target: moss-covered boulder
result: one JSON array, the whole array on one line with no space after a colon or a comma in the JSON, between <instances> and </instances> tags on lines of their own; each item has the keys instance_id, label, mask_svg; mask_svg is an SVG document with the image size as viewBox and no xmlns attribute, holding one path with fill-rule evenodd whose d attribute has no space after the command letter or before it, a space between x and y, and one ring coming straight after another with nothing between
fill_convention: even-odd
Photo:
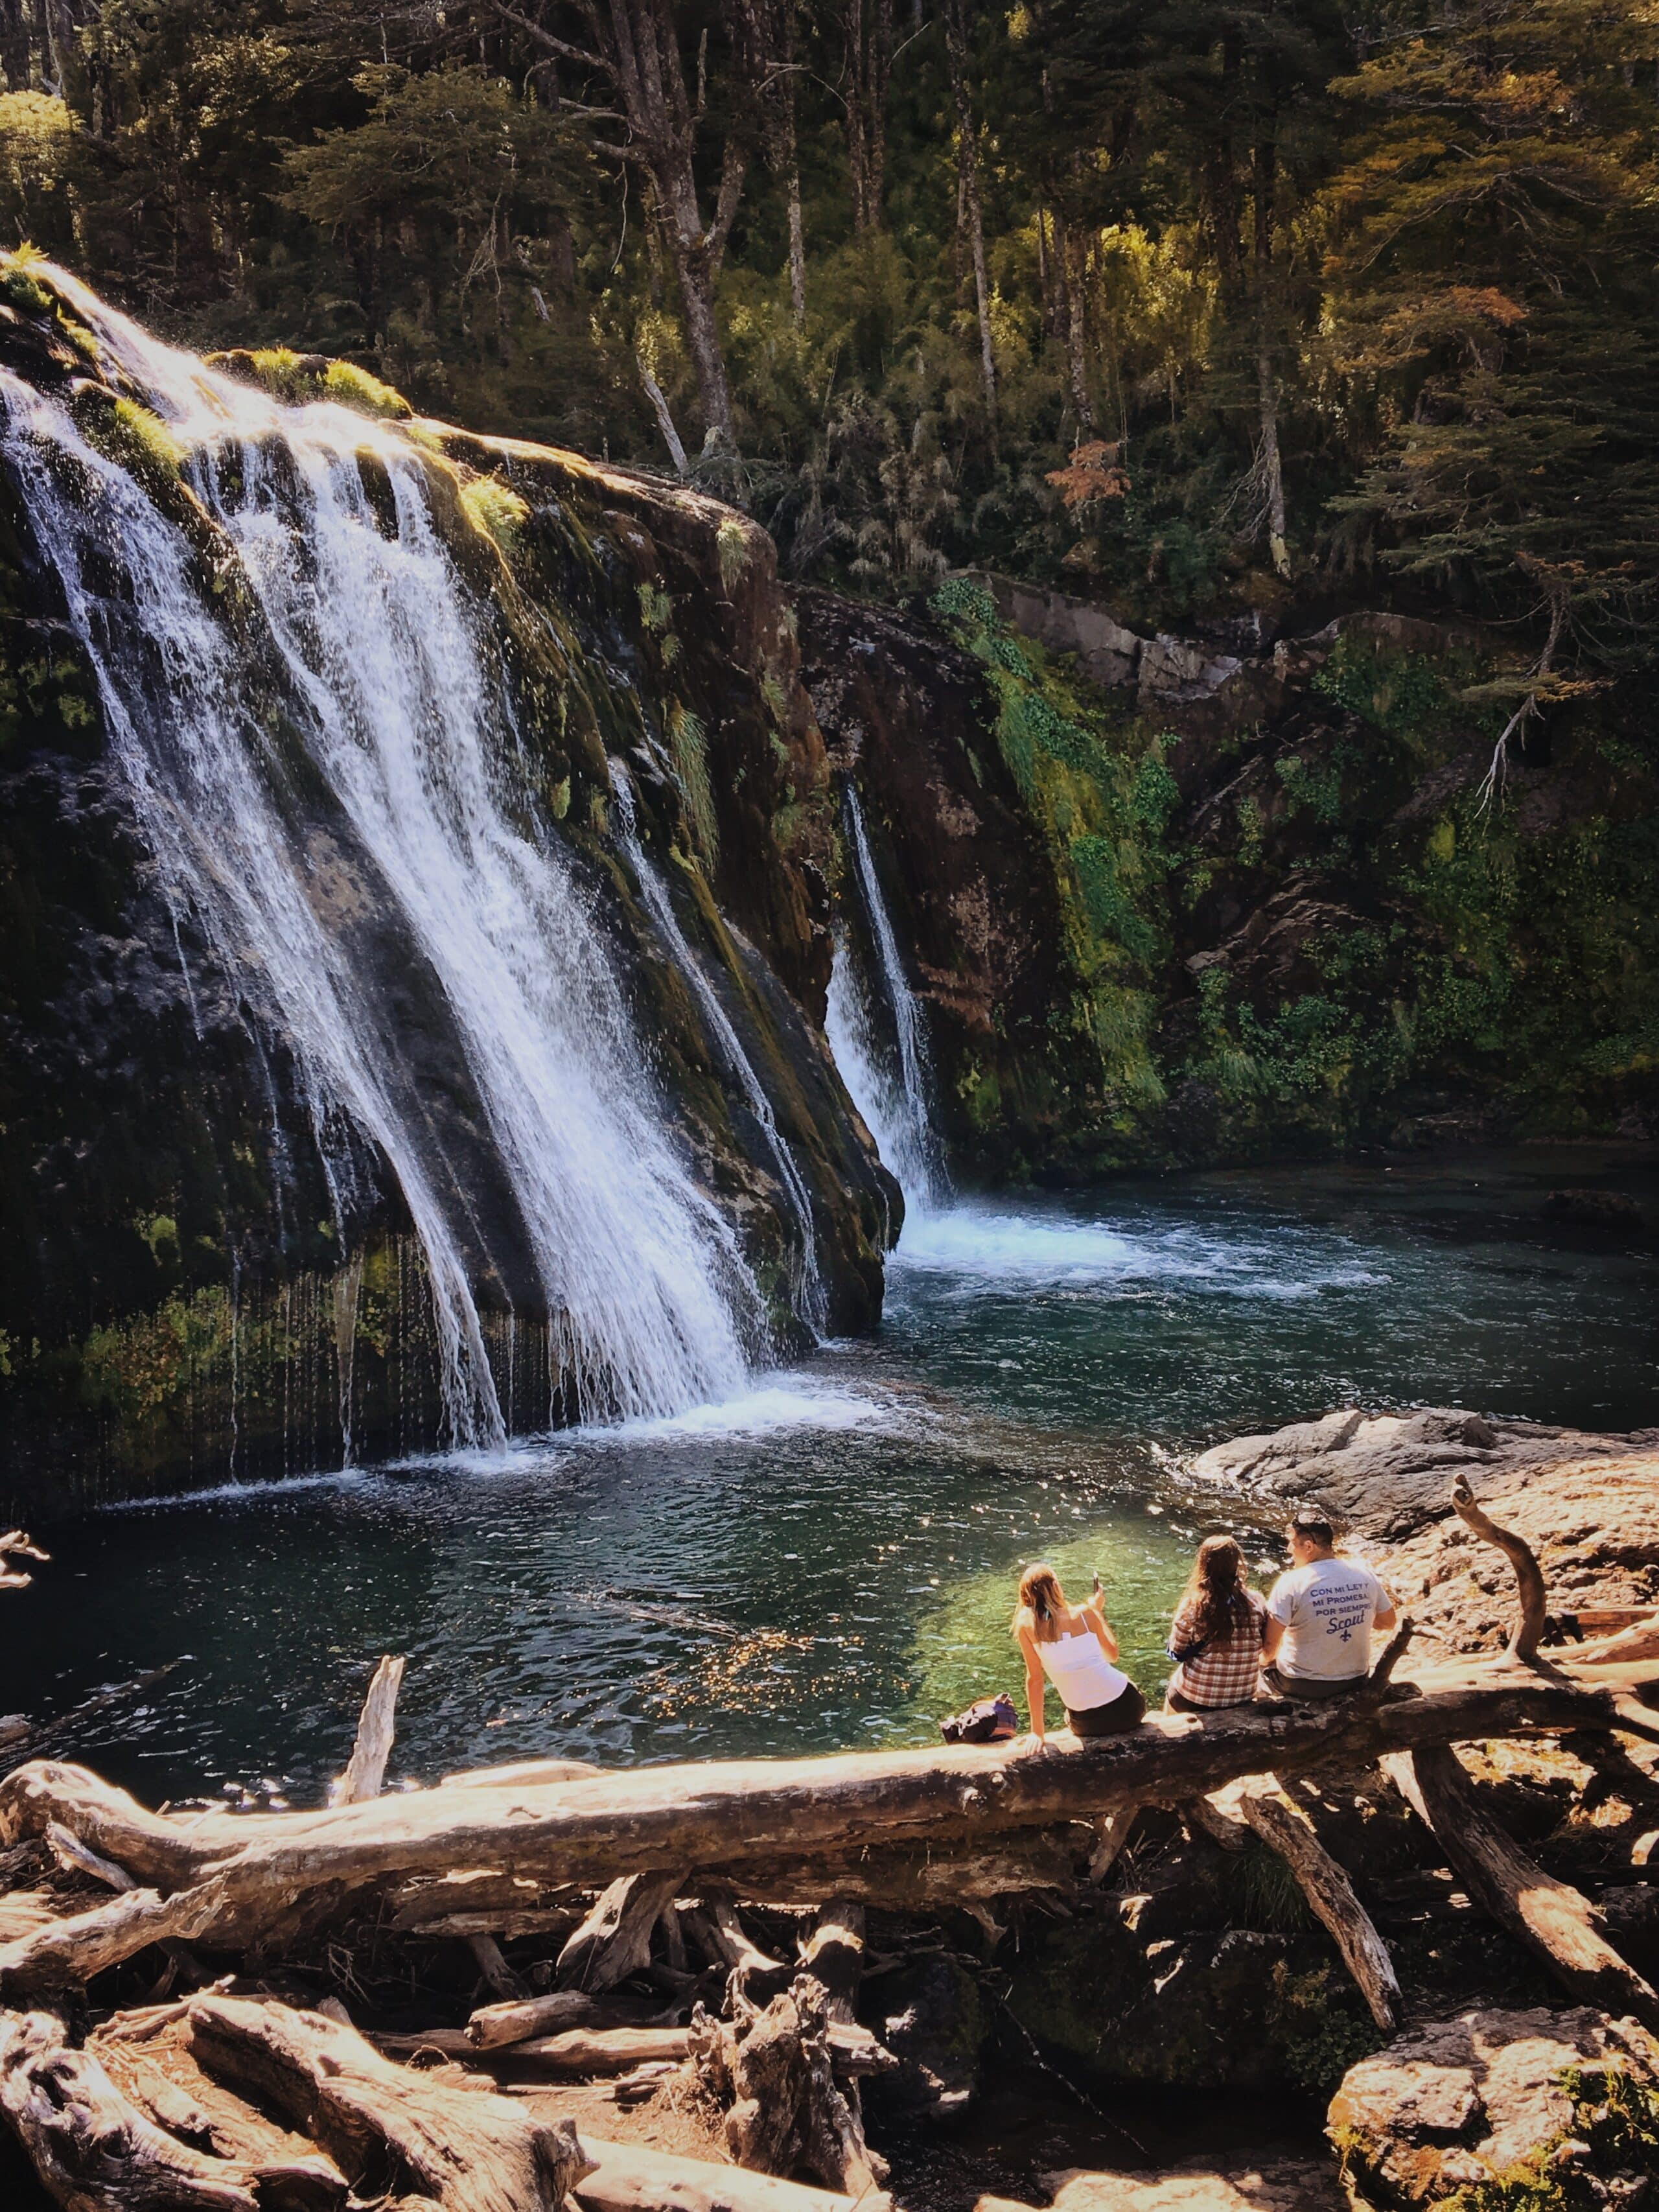
<instances>
[{"instance_id":1,"label":"moss-covered boulder","mask_svg":"<svg viewBox=\"0 0 1659 2212\"><path fill-rule=\"evenodd\" d=\"M1382 2212L1410 2212L1432 2206L1443 2212L1590 2212L1647 2203L1659 2176L1659 2043L1632 2021L1614 2021L1589 2008L1566 2011L1475 2012L1416 2027L1349 2070L1330 2106L1328 2130L1357 2202Z\"/></svg>"}]
</instances>

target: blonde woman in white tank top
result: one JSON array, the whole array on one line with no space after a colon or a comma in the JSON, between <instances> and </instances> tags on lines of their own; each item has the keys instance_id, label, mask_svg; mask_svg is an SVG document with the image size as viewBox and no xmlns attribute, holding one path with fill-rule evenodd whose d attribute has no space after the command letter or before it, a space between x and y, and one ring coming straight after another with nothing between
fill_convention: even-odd
<instances>
[{"instance_id":1,"label":"blonde woman in white tank top","mask_svg":"<svg viewBox=\"0 0 1659 2212\"><path fill-rule=\"evenodd\" d=\"M1053 1681L1066 1709L1067 1726L1079 1736L1091 1737L1121 1733L1138 1725L1146 1714L1142 1692L1115 1664L1120 1648L1098 1598L1081 1608L1070 1605L1051 1565L1039 1562L1027 1568L1021 1578L1012 1628L1024 1661L1031 1735L1039 1744L1044 1740L1046 1681Z\"/></svg>"}]
</instances>

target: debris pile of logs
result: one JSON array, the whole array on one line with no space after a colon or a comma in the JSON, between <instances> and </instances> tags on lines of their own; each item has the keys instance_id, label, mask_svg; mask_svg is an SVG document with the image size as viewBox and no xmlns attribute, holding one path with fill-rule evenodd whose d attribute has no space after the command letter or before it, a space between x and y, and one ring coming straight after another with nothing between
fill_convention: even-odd
<instances>
[{"instance_id":1,"label":"debris pile of logs","mask_svg":"<svg viewBox=\"0 0 1659 2212\"><path fill-rule=\"evenodd\" d=\"M1659 1996L1618 1952L1587 1899L1534 1864L1476 1802L1453 1746L1497 1738L1659 1739L1659 1653L1652 1629L1544 1656L1542 1577L1486 1522L1517 1566L1523 1618L1502 1657L1402 1674L1407 1624L1360 1692L1337 1704L1261 1704L1206 1718L1159 1717L1121 1737L599 1771L559 1759L451 1775L434 1786L382 1796L402 1662L385 1661L371 1685L352 1758L324 1808L311 1812L155 1814L81 1767L35 1759L0 1779L0 2110L51 2195L66 2207L302 2212L383 2202L477 2212L676 2207L679 2212L841 2212L878 2202L886 2169L865 2135L861 2085L898 2063L857 2014L869 1902L896 1912L966 1908L994 1936L1010 1899L1105 1881L1144 1808L1167 1806L1231 1849L1255 1836L1285 1859L1383 2030L1397 2025L1401 1992L1388 1946L1304 1809L1306 1777L1380 1769L1429 1826L1473 1899L1531 1948L1572 1996L1659 2027ZM465 2023L368 2037L335 1999L309 2007L283 1965L350 1926L373 1925L379 1941L465 1943L483 1996ZM667 2100L719 2164L610 2141L558 2109L580 2084L585 2104ZM794 1929L787 1958L756 1940L761 1915ZM72 1911L38 1884L51 1866L82 1887Z\"/></svg>"}]
</instances>

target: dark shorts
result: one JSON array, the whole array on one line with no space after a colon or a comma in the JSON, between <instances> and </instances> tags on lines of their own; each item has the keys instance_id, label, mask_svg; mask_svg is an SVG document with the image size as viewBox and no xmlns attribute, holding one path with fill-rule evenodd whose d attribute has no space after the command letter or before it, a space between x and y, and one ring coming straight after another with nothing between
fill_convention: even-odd
<instances>
[{"instance_id":1,"label":"dark shorts","mask_svg":"<svg viewBox=\"0 0 1659 2212\"><path fill-rule=\"evenodd\" d=\"M1239 1709L1254 1703L1254 1694L1240 1698L1224 1705L1201 1705L1171 1687L1165 1690L1164 1710L1169 1712L1201 1717L1207 1714Z\"/></svg>"},{"instance_id":2,"label":"dark shorts","mask_svg":"<svg viewBox=\"0 0 1659 2212\"><path fill-rule=\"evenodd\" d=\"M1102 1737L1125 1732L1139 1725L1145 1717L1146 1709L1144 1695L1132 1682L1113 1700L1103 1705L1078 1712L1067 1711L1067 1724L1073 1734L1080 1738Z\"/></svg>"},{"instance_id":3,"label":"dark shorts","mask_svg":"<svg viewBox=\"0 0 1659 2212\"><path fill-rule=\"evenodd\" d=\"M1364 1674L1333 1680L1285 1676L1274 1663L1263 1668L1261 1678L1264 1686L1282 1697L1298 1702L1325 1702L1351 1695L1363 1686L1368 1677Z\"/></svg>"}]
</instances>

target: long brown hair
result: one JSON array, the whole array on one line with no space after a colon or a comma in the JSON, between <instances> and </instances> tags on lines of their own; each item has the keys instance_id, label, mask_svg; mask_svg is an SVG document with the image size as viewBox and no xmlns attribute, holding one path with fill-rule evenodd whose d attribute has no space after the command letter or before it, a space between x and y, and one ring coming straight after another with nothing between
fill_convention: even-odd
<instances>
[{"instance_id":1,"label":"long brown hair","mask_svg":"<svg viewBox=\"0 0 1659 2212\"><path fill-rule=\"evenodd\" d=\"M1053 1566L1043 1561L1030 1565L1022 1574L1018 1588L1018 1601L1011 1626L1017 1636L1022 1627L1029 1626L1036 1642L1054 1641L1058 1637L1060 1615L1069 1608L1061 1586Z\"/></svg>"},{"instance_id":2,"label":"long brown hair","mask_svg":"<svg viewBox=\"0 0 1659 2212\"><path fill-rule=\"evenodd\" d=\"M1207 1536L1200 1545L1177 1613L1188 1613L1189 1632L1202 1642L1231 1635L1234 1618L1246 1607L1246 1565L1238 1543L1230 1534Z\"/></svg>"}]
</instances>

